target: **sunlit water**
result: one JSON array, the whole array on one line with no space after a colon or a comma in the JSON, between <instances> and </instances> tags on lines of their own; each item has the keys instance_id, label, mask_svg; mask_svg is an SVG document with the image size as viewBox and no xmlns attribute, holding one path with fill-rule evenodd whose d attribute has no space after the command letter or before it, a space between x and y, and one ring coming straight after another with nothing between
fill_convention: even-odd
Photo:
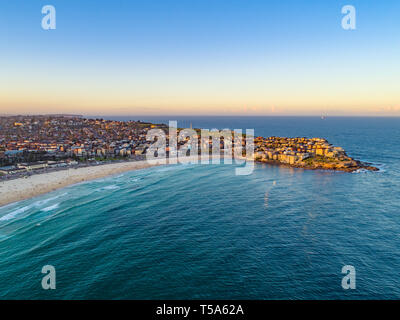
<instances>
[{"instance_id":1,"label":"sunlit water","mask_svg":"<svg viewBox=\"0 0 400 320\"><path fill-rule=\"evenodd\" d=\"M235 165L182 165L158 167L136 171L72 186L35 198L0 208L0 295L1 299L30 298L97 299L171 299L184 298L237 299L327 299L400 298L400 203L399 199L400 173L398 142L400 137L400 119L306 118L256 118L221 120L198 118L185 120L195 126L210 128L256 128L256 135L315 136L325 137L332 143L342 146L355 158L372 162L383 169L379 172L346 173L323 171L312 171L257 164L253 174L246 176L235 176ZM43 290L41 285L43 265L53 265L56 269L57 290ZM356 267L356 290L343 290L341 269L345 264Z\"/></svg>"}]
</instances>

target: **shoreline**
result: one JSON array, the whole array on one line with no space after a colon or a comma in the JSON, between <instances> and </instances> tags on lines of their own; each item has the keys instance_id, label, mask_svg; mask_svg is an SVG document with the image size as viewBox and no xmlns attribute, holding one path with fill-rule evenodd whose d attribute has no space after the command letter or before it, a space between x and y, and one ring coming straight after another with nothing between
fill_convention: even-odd
<instances>
[{"instance_id":1,"label":"shoreline","mask_svg":"<svg viewBox=\"0 0 400 320\"><path fill-rule=\"evenodd\" d=\"M171 163L167 159L166 163L160 163L156 160L141 160L121 162L110 163L93 166L77 167L48 172L34 174L30 176L0 181L0 208L10 204L36 197L44 194L76 184L106 177L130 171L133 171L158 166L175 164L175 162ZM256 161L254 163L274 165L309 170L317 170L347 172L355 172L354 168L348 168L340 170L333 168L311 167L286 164L278 161ZM197 157L187 157L183 162L181 158L178 163L186 162L190 162L194 160L202 161L204 159L201 156ZM242 160L250 160L242 156ZM208 159L214 158L210 155Z\"/></svg>"},{"instance_id":2,"label":"shoreline","mask_svg":"<svg viewBox=\"0 0 400 320\"><path fill-rule=\"evenodd\" d=\"M75 184L89 181L125 172L148 168L155 166L163 165L156 162L151 163L150 161L142 160L138 161L111 163L102 165L77 168L72 168L51 172L35 174L28 177L2 181L0 183L0 207L13 203L32 198Z\"/></svg>"},{"instance_id":3,"label":"shoreline","mask_svg":"<svg viewBox=\"0 0 400 320\"><path fill-rule=\"evenodd\" d=\"M172 165L176 162L170 163L167 158L166 163L161 163L157 160L144 160L120 162L110 163L93 166L91 166L63 169L57 171L34 174L27 177L21 177L14 179L0 181L0 208L10 204L29 199L76 184L115 175L126 172L149 168L155 166ZM199 162L204 159L200 156L198 157L188 157L184 159L180 159L178 163L190 162L197 159ZM210 155L209 160L213 157Z\"/></svg>"}]
</instances>

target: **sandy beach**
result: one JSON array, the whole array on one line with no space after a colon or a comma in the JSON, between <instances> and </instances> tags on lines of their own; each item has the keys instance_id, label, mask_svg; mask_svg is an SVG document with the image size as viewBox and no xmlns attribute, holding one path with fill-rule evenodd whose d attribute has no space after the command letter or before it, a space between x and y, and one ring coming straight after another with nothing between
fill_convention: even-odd
<instances>
[{"instance_id":1,"label":"sandy beach","mask_svg":"<svg viewBox=\"0 0 400 320\"><path fill-rule=\"evenodd\" d=\"M24 178L19 178L10 180L0 181L0 207L11 203L31 198L71 185L104 177L129 171L147 168L160 165L156 160L145 160L141 161L118 162L101 165L77 168L73 168L52 172L37 174ZM204 158L200 157L190 157L180 158L179 162L184 163L190 162L196 159L201 162ZM210 156L205 159L212 159L214 156ZM161 165L169 165L168 163Z\"/></svg>"},{"instance_id":2,"label":"sandy beach","mask_svg":"<svg viewBox=\"0 0 400 320\"><path fill-rule=\"evenodd\" d=\"M41 174L35 174L26 178L21 178L3 181L0 182L0 206L30 198L43 194L74 184L128 171L142 169L157 165L157 162L141 161L123 162L78 168L74 168Z\"/></svg>"}]
</instances>

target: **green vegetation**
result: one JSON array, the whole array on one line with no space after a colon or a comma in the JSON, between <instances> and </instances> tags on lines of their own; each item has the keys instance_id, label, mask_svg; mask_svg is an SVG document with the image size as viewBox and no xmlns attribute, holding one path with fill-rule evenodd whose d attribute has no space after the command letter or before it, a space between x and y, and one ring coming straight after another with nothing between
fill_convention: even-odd
<instances>
[{"instance_id":1,"label":"green vegetation","mask_svg":"<svg viewBox=\"0 0 400 320\"><path fill-rule=\"evenodd\" d=\"M304 162L310 165L314 163L338 163L337 159L335 158L331 158L318 155L315 156L311 158L307 158L309 159L304 160Z\"/></svg>"},{"instance_id":2,"label":"green vegetation","mask_svg":"<svg viewBox=\"0 0 400 320\"><path fill-rule=\"evenodd\" d=\"M103 160L110 161L114 161L123 160L127 160L128 158L129 157L119 156L115 156L113 157L108 157L105 159Z\"/></svg>"},{"instance_id":3,"label":"green vegetation","mask_svg":"<svg viewBox=\"0 0 400 320\"><path fill-rule=\"evenodd\" d=\"M314 161L313 158L308 158L304 160L303 161L308 165L312 165Z\"/></svg>"},{"instance_id":4,"label":"green vegetation","mask_svg":"<svg viewBox=\"0 0 400 320\"><path fill-rule=\"evenodd\" d=\"M99 162L112 161L124 160L126 160L129 158L126 156L115 156L111 157L94 157L94 161L95 160Z\"/></svg>"}]
</instances>

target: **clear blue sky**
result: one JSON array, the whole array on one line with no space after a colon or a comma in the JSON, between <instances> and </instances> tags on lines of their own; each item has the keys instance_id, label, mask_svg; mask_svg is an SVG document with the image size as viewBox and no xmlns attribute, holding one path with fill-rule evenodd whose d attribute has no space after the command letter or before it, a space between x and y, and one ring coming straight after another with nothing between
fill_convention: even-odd
<instances>
[{"instance_id":1,"label":"clear blue sky","mask_svg":"<svg viewBox=\"0 0 400 320\"><path fill-rule=\"evenodd\" d=\"M1 73L0 78L0 113L73 112L92 114L319 114L343 114L400 115L400 1L392 0L379 1L293 0L268 1L254 0L185 0L107 1L45 0L15 0L0 2ZM357 11L357 30L346 31L341 28L341 7L348 4L354 5ZM48 4L56 7L57 30L44 31L41 27L41 7Z\"/></svg>"}]
</instances>

